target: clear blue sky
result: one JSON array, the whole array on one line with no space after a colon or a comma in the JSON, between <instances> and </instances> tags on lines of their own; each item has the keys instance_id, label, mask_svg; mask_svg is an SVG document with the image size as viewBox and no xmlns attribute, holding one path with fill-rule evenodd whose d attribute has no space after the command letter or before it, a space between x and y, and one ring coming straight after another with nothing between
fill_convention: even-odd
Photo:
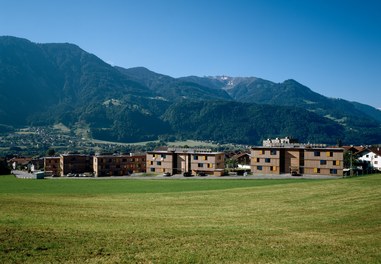
<instances>
[{"instance_id":1,"label":"clear blue sky","mask_svg":"<svg viewBox=\"0 0 381 264\"><path fill-rule=\"evenodd\" d=\"M0 35L10 35L25 38L39 43L66 42L73 43L111 64L126 67L144 66L156 72L176 77L193 75L202 76L210 75L253 76L279 82L289 79L293 79L326 96L361 102L381 109L381 0L234 0L135 0L82 0L0 0Z\"/></svg>"}]
</instances>

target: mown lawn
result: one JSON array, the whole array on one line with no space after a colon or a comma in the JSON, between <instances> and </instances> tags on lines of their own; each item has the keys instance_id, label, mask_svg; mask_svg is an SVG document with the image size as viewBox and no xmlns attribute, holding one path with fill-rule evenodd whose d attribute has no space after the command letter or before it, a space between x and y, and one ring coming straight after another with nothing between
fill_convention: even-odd
<instances>
[{"instance_id":1,"label":"mown lawn","mask_svg":"<svg viewBox=\"0 0 381 264\"><path fill-rule=\"evenodd\" d=\"M0 263L160 263L381 263L381 174L355 178L331 180L127 180L36 180L17 179L11 176L0 176Z\"/></svg>"}]
</instances>

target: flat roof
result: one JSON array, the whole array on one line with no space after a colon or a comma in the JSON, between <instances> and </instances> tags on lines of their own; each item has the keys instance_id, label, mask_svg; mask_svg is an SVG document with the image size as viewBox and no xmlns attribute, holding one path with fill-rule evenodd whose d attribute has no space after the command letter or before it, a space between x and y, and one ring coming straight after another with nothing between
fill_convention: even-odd
<instances>
[{"instance_id":1,"label":"flat roof","mask_svg":"<svg viewBox=\"0 0 381 264\"><path fill-rule=\"evenodd\" d=\"M92 157L91 155L83 154L62 154L59 156L68 157Z\"/></svg>"},{"instance_id":2,"label":"flat roof","mask_svg":"<svg viewBox=\"0 0 381 264\"><path fill-rule=\"evenodd\" d=\"M123 155L95 155L92 157L107 158L114 158L118 157L123 158L127 158L132 157L130 158L136 157L147 156L144 154L133 155L125 154L126 155L121 154Z\"/></svg>"},{"instance_id":3,"label":"flat roof","mask_svg":"<svg viewBox=\"0 0 381 264\"><path fill-rule=\"evenodd\" d=\"M181 149L183 150L170 150L162 151L164 150L154 151L147 151L147 154L194 154L207 155L211 155L224 154L224 152L217 152L205 151L189 149L190 150L185 150Z\"/></svg>"},{"instance_id":4,"label":"flat roof","mask_svg":"<svg viewBox=\"0 0 381 264\"><path fill-rule=\"evenodd\" d=\"M254 146L256 147L251 147L251 149L282 149L293 150L297 149L304 150L325 150L340 151L344 151L344 148L326 147L321 147L303 146Z\"/></svg>"}]
</instances>

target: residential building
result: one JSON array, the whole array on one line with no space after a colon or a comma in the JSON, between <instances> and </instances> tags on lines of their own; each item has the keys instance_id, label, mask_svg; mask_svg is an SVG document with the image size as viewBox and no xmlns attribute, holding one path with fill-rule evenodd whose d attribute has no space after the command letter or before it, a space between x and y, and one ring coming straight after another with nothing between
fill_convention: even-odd
<instances>
[{"instance_id":1,"label":"residential building","mask_svg":"<svg viewBox=\"0 0 381 264\"><path fill-rule=\"evenodd\" d=\"M131 154L129 155L95 155L93 158L93 169L95 177L106 176L119 176L128 175L132 173L145 172L146 170L146 154Z\"/></svg>"},{"instance_id":2,"label":"residential building","mask_svg":"<svg viewBox=\"0 0 381 264\"><path fill-rule=\"evenodd\" d=\"M27 157L14 157L10 159L9 158L8 163L12 169L17 170L15 169L21 170L28 169L28 165L31 163L32 159L33 158Z\"/></svg>"},{"instance_id":3,"label":"residential building","mask_svg":"<svg viewBox=\"0 0 381 264\"><path fill-rule=\"evenodd\" d=\"M224 161L224 152L213 152L209 150L203 149L177 148L168 148L167 150L147 151L147 172L152 173L164 173L175 174L187 172L194 174L202 173L216 175L218 176L223 175L225 166Z\"/></svg>"},{"instance_id":4,"label":"residential building","mask_svg":"<svg viewBox=\"0 0 381 264\"><path fill-rule=\"evenodd\" d=\"M359 152L364 150L365 149L367 148L363 146L356 146L350 145L352 146L344 146L342 147L344 150L345 151L352 153L352 155L354 155Z\"/></svg>"},{"instance_id":5,"label":"residential building","mask_svg":"<svg viewBox=\"0 0 381 264\"><path fill-rule=\"evenodd\" d=\"M32 172L42 170L44 167L44 158L33 158L30 163L29 166L30 171Z\"/></svg>"},{"instance_id":6,"label":"residential building","mask_svg":"<svg viewBox=\"0 0 381 264\"><path fill-rule=\"evenodd\" d=\"M60 157L45 157L44 160L44 166L45 176L59 176L60 174Z\"/></svg>"},{"instance_id":7,"label":"residential building","mask_svg":"<svg viewBox=\"0 0 381 264\"><path fill-rule=\"evenodd\" d=\"M89 155L81 154L64 154L60 155L60 169L61 177L70 173L75 174L79 174L87 172L93 172L93 157Z\"/></svg>"},{"instance_id":8,"label":"residential building","mask_svg":"<svg viewBox=\"0 0 381 264\"><path fill-rule=\"evenodd\" d=\"M240 153L236 154L231 157L231 160L235 162L235 163L239 170L240 169L250 169L250 165L251 161L250 154L245 152L244 153Z\"/></svg>"},{"instance_id":9,"label":"residential building","mask_svg":"<svg viewBox=\"0 0 381 264\"><path fill-rule=\"evenodd\" d=\"M336 175L343 176L343 164L344 166L343 158L343 154L344 150L341 148L306 148L304 151L304 170L302 173L306 174L319 175L317 174L326 175Z\"/></svg>"},{"instance_id":10,"label":"residential building","mask_svg":"<svg viewBox=\"0 0 381 264\"><path fill-rule=\"evenodd\" d=\"M297 145L290 147L255 147L251 149L251 170L253 174L279 174L290 173L294 175L306 174L319 175L343 175L343 149L339 148L328 148L314 147L307 145Z\"/></svg>"},{"instance_id":11,"label":"residential building","mask_svg":"<svg viewBox=\"0 0 381 264\"><path fill-rule=\"evenodd\" d=\"M368 162L371 168L381 171L381 148L379 147L367 147L369 148L364 148L364 149L356 153L356 158L357 156L359 160L363 161Z\"/></svg>"}]
</instances>

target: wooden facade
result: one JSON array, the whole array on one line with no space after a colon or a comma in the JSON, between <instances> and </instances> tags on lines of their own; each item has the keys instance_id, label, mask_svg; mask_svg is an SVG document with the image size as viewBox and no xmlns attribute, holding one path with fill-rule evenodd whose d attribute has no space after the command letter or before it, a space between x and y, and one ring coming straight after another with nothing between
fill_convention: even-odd
<instances>
[{"instance_id":1,"label":"wooden facade","mask_svg":"<svg viewBox=\"0 0 381 264\"><path fill-rule=\"evenodd\" d=\"M98 177L105 176L118 176L129 175L133 173L146 172L146 155L97 155L93 157L93 166L94 176Z\"/></svg>"},{"instance_id":2,"label":"wooden facade","mask_svg":"<svg viewBox=\"0 0 381 264\"><path fill-rule=\"evenodd\" d=\"M255 147L251 149L251 170L253 174L281 174L290 173L294 175L306 174L315 175L328 175L343 176L343 149L339 148L321 148L299 147Z\"/></svg>"},{"instance_id":3,"label":"wooden facade","mask_svg":"<svg viewBox=\"0 0 381 264\"><path fill-rule=\"evenodd\" d=\"M80 154L62 154L60 157L60 169L61 177L70 173L75 174L79 174L87 172L93 172L93 165L92 167L93 160L92 156L88 155Z\"/></svg>"},{"instance_id":4,"label":"wooden facade","mask_svg":"<svg viewBox=\"0 0 381 264\"><path fill-rule=\"evenodd\" d=\"M224 169L225 165L224 160L224 152L214 152L198 150L188 149L171 149L173 150L161 151L153 151L147 152L147 173L168 173L172 175L187 172L194 174L203 173L212 175L215 174L215 170L220 172L216 174L221 174L220 171Z\"/></svg>"},{"instance_id":5,"label":"wooden facade","mask_svg":"<svg viewBox=\"0 0 381 264\"><path fill-rule=\"evenodd\" d=\"M44 160L44 166L45 176L60 176L60 157L45 157Z\"/></svg>"}]
</instances>

